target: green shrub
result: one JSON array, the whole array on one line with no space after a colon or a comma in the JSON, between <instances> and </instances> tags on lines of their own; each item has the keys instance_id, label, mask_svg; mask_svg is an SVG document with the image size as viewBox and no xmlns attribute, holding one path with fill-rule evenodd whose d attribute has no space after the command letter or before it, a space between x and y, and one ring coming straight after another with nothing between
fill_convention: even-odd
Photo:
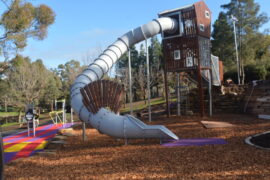
<instances>
[{"instance_id":1,"label":"green shrub","mask_svg":"<svg viewBox=\"0 0 270 180\"><path fill-rule=\"evenodd\" d=\"M238 80L237 75L237 71L233 69L234 70L230 70L224 73L224 80L231 79L232 79L235 84L239 83L238 82L237 78Z\"/></svg>"},{"instance_id":2,"label":"green shrub","mask_svg":"<svg viewBox=\"0 0 270 180\"><path fill-rule=\"evenodd\" d=\"M264 80L266 78L267 72L266 68L263 66L248 65L244 67L245 71L245 82L247 82L247 83L254 80Z\"/></svg>"},{"instance_id":3,"label":"green shrub","mask_svg":"<svg viewBox=\"0 0 270 180\"><path fill-rule=\"evenodd\" d=\"M270 80L270 67L267 68L267 72L266 79L269 80Z\"/></svg>"},{"instance_id":4,"label":"green shrub","mask_svg":"<svg viewBox=\"0 0 270 180\"><path fill-rule=\"evenodd\" d=\"M270 79L270 68L267 68L263 66L249 65L248 65L244 67L245 73L245 83L252 82L250 81L257 80L261 80ZM237 83L237 72L234 68L233 70L230 70L225 73L224 74L224 80L229 79L229 78L233 80L234 83Z\"/></svg>"}]
</instances>

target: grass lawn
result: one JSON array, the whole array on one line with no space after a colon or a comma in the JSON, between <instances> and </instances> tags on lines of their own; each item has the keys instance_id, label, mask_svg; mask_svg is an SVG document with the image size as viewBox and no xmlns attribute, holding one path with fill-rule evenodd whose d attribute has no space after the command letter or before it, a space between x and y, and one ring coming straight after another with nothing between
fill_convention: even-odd
<instances>
[{"instance_id":1,"label":"grass lawn","mask_svg":"<svg viewBox=\"0 0 270 180\"><path fill-rule=\"evenodd\" d=\"M7 127L9 126L16 125L19 123L17 122L13 122L18 120L16 120L18 115L19 115L19 112L0 112L0 116L1 124L3 123L2 127Z\"/></svg>"},{"instance_id":2,"label":"grass lawn","mask_svg":"<svg viewBox=\"0 0 270 180\"><path fill-rule=\"evenodd\" d=\"M148 100L146 100L146 104L145 105L145 101L138 101L133 103L133 110L136 111L144 109L148 107ZM151 105L165 104L164 103L166 102L164 98L162 97L158 97L160 98L151 99ZM125 105L125 109L123 106L120 110L121 113L126 113L130 111L130 104L128 103ZM178 99L174 98L173 98L169 101L174 102Z\"/></svg>"},{"instance_id":3,"label":"grass lawn","mask_svg":"<svg viewBox=\"0 0 270 180\"><path fill-rule=\"evenodd\" d=\"M14 116L18 116L19 114L19 112L0 112L0 117L5 117Z\"/></svg>"},{"instance_id":4,"label":"grass lawn","mask_svg":"<svg viewBox=\"0 0 270 180\"><path fill-rule=\"evenodd\" d=\"M7 123L2 125L2 127L6 127L14 125L19 125L19 123L15 122L11 122L13 123Z\"/></svg>"},{"instance_id":5,"label":"grass lawn","mask_svg":"<svg viewBox=\"0 0 270 180\"><path fill-rule=\"evenodd\" d=\"M165 116L157 117L153 120L152 124L163 124L181 138L203 138L214 137L226 139L227 144L223 145L191 146L165 147L160 145L158 140L130 140L128 145L124 145L124 141L116 139L100 133L96 130L91 128L87 129L88 141L82 142L82 132L80 128L75 129L76 136L70 137L66 140L67 144L59 147L55 155L42 156L38 155L23 159L13 161L6 165L5 172L6 179L94 179L198 179L270 179L270 168L269 164L270 160L269 151L255 148L244 143L244 139L248 136L270 130L270 120L263 120L247 115L220 114L209 118L204 118L204 120L215 121L224 121L229 122L235 125L234 127L224 128L205 129L200 122L202 118L198 116L187 117L189 116L165 118Z\"/></svg>"}]
</instances>

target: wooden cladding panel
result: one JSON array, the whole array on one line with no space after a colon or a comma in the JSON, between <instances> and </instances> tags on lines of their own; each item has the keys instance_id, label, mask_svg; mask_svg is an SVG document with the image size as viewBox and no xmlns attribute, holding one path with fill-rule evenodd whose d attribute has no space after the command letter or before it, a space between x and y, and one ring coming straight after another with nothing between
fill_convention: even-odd
<instances>
[{"instance_id":1,"label":"wooden cladding panel","mask_svg":"<svg viewBox=\"0 0 270 180\"><path fill-rule=\"evenodd\" d=\"M163 40L162 45L163 43L163 50L165 65L165 67L168 72L172 72L186 70L191 70L197 68L199 61L199 60L198 37L178 37L176 38ZM178 50L180 50L180 59L176 60L175 60L174 56L174 52ZM192 66L187 65L187 58L190 57L192 61Z\"/></svg>"},{"instance_id":2,"label":"wooden cladding panel","mask_svg":"<svg viewBox=\"0 0 270 180\"><path fill-rule=\"evenodd\" d=\"M112 111L116 113L118 113L121 107L122 103L122 99L124 92L124 86L118 83L107 80L101 80L90 83L83 88L80 90L83 97L83 102L86 107L88 111L94 114L98 112L100 108L105 107L103 108L108 108Z\"/></svg>"},{"instance_id":3,"label":"wooden cladding panel","mask_svg":"<svg viewBox=\"0 0 270 180\"><path fill-rule=\"evenodd\" d=\"M197 34L197 29L196 14L194 9L190 9L188 10L182 11L181 13L183 26L184 28L184 36L193 36Z\"/></svg>"},{"instance_id":4,"label":"wooden cladding panel","mask_svg":"<svg viewBox=\"0 0 270 180\"><path fill-rule=\"evenodd\" d=\"M198 35L208 38L212 37L211 36L211 15L212 15L210 10L207 6L204 1L200 1L194 4L196 15L198 34ZM204 31L200 31L200 26L201 24L204 25ZM206 15L206 12L210 13L209 14L209 19Z\"/></svg>"}]
</instances>

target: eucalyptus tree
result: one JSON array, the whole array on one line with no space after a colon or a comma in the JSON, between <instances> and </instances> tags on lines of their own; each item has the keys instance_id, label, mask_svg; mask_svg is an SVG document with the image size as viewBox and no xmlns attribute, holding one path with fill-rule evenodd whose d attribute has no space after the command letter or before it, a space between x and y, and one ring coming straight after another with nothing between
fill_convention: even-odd
<instances>
[{"instance_id":1,"label":"eucalyptus tree","mask_svg":"<svg viewBox=\"0 0 270 180\"><path fill-rule=\"evenodd\" d=\"M50 74L50 72L43 64L42 60L38 60L32 63L29 58L20 56L16 56L15 58L11 60L11 65L6 73L6 81L8 82L10 95L13 100L15 105L23 107L27 104L38 102L42 97L44 93L45 88L47 88L48 78L47 78Z\"/></svg>"},{"instance_id":2,"label":"eucalyptus tree","mask_svg":"<svg viewBox=\"0 0 270 180\"><path fill-rule=\"evenodd\" d=\"M69 95L71 86L75 79L78 74L81 73L84 68L85 67L81 66L80 62L76 60L70 60L64 64L60 64L55 71L60 78L62 85L61 89L62 93L61 97L67 99L67 101L68 103L70 99Z\"/></svg>"},{"instance_id":3,"label":"eucalyptus tree","mask_svg":"<svg viewBox=\"0 0 270 180\"><path fill-rule=\"evenodd\" d=\"M31 3L26 1L20 0L0 0L6 6L6 10L2 14L0 18L0 25L1 29L0 40L0 53L4 56L6 61L9 60L11 54L16 54L18 50L22 50L23 48L27 46L27 39L32 38L42 40L47 36L47 31L49 26L54 23L55 18L55 14L51 8L46 5L42 4L38 6L35 6Z\"/></svg>"}]
</instances>

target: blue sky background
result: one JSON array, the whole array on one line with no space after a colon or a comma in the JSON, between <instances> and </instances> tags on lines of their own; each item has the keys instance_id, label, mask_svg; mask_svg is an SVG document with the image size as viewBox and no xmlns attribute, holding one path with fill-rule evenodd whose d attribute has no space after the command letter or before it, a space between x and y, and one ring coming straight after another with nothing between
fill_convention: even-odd
<instances>
[{"instance_id":1,"label":"blue sky background","mask_svg":"<svg viewBox=\"0 0 270 180\"><path fill-rule=\"evenodd\" d=\"M72 59L78 60L84 63L87 57L97 56L101 50L109 45L120 36L131 29L135 28L157 17L158 13L164 10L172 9L196 2L198 0L128 0L116 0L112 1L108 0L52 0L31 0L35 4L45 4L51 7L56 14L56 19L54 24L49 28L48 37L42 41L38 41L30 39L28 41L28 46L21 52L24 56L28 56L33 60L40 58L48 68L54 68L61 64L63 64ZM230 0L205 0L206 3L212 11L212 23L217 19L218 15L221 10L220 6L230 2ZM266 12L270 17L270 4L268 0L254 0L261 5L261 12ZM261 29L270 28L270 24L269 22ZM0 9L3 13L4 6L0 3Z\"/></svg>"}]
</instances>

